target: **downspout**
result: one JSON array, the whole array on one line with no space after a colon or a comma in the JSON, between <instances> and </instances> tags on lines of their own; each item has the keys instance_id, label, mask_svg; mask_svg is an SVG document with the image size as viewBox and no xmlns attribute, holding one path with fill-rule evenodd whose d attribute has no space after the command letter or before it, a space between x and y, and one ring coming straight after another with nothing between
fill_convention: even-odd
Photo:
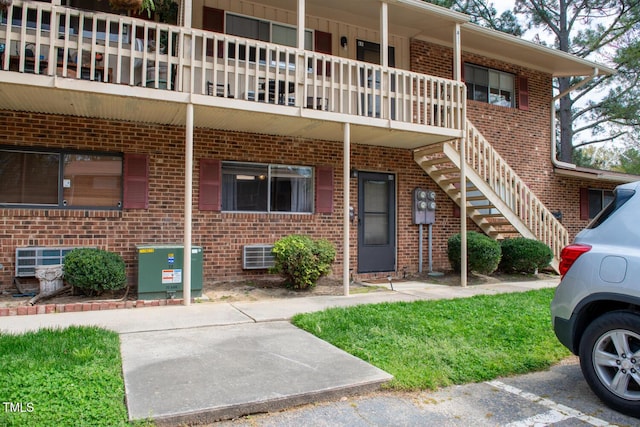
<instances>
[{"instance_id":1,"label":"downspout","mask_svg":"<svg viewBox=\"0 0 640 427\"><path fill-rule=\"evenodd\" d=\"M555 102L566 95L585 85L598 77L600 70L595 67L591 76L583 80L559 94L553 98L550 105L551 113L550 117L551 127L551 160L553 166L565 169L575 169L577 165L565 162L557 159L557 146L556 129L556 117Z\"/></svg>"}]
</instances>

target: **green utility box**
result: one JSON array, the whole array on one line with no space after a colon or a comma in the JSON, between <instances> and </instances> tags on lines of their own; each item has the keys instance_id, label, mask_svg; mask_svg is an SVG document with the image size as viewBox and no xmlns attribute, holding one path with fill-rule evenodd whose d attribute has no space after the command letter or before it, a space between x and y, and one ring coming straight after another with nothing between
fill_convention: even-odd
<instances>
[{"instance_id":1,"label":"green utility box","mask_svg":"<svg viewBox=\"0 0 640 427\"><path fill-rule=\"evenodd\" d=\"M136 245L138 257L138 298L142 300L182 298L183 297L184 245ZM202 247L192 246L191 252L191 298L202 296L203 272L203 252Z\"/></svg>"}]
</instances>

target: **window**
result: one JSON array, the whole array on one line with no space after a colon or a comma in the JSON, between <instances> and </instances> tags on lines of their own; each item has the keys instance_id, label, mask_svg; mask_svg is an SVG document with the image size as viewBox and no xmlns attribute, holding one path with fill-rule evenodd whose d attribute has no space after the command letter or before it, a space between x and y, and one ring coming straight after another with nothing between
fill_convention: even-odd
<instances>
[{"instance_id":1,"label":"window","mask_svg":"<svg viewBox=\"0 0 640 427\"><path fill-rule=\"evenodd\" d=\"M222 211L272 212L288 212L309 213L313 211L314 192L313 187L313 168L304 166L270 165L246 163L222 162Z\"/></svg>"},{"instance_id":2,"label":"window","mask_svg":"<svg viewBox=\"0 0 640 427\"><path fill-rule=\"evenodd\" d=\"M114 154L78 153L47 151L35 151L11 149L0 149L0 180L3 184L0 188L0 203L8 205L26 205L60 207L117 209L121 207L123 180L122 156Z\"/></svg>"},{"instance_id":3,"label":"window","mask_svg":"<svg viewBox=\"0 0 640 427\"><path fill-rule=\"evenodd\" d=\"M380 44L362 40L357 40L356 45L356 56L357 60L375 64L381 64ZM360 108L363 115L366 109L366 115L370 117L381 117L382 99L379 95L374 96L368 93L365 102L365 94L360 94ZM365 74L365 69L361 67L359 71L360 86L367 85L367 88L372 88L374 84L376 90L381 89L381 74L379 70L374 71L370 69L366 69L366 77ZM388 65L395 68L395 48L392 46L388 46ZM391 97L391 118L395 120L395 99ZM395 76L391 75L390 90L394 93L396 85Z\"/></svg>"},{"instance_id":4,"label":"window","mask_svg":"<svg viewBox=\"0 0 640 427\"><path fill-rule=\"evenodd\" d=\"M464 76L467 87L467 99L473 100L506 107L515 107L515 100L514 96L515 90L515 75L491 69L469 64L465 64L464 69Z\"/></svg>"},{"instance_id":5,"label":"window","mask_svg":"<svg viewBox=\"0 0 640 427\"><path fill-rule=\"evenodd\" d=\"M294 47L297 45L297 31L295 27L291 27L274 23L272 25L271 42L274 43ZM311 50L313 46L313 32L310 30L305 30L305 38L304 42L306 50Z\"/></svg>"},{"instance_id":6,"label":"window","mask_svg":"<svg viewBox=\"0 0 640 427\"><path fill-rule=\"evenodd\" d=\"M297 28L254 18L227 13L226 16L226 33L231 35L295 47L297 43ZM305 30L305 49L311 50L313 45L313 32L310 30Z\"/></svg>"},{"instance_id":7,"label":"window","mask_svg":"<svg viewBox=\"0 0 640 427\"><path fill-rule=\"evenodd\" d=\"M605 208L614 198L613 192L609 190L593 189L588 189L588 218L591 219L595 218L601 210Z\"/></svg>"},{"instance_id":8,"label":"window","mask_svg":"<svg viewBox=\"0 0 640 427\"><path fill-rule=\"evenodd\" d=\"M252 39L270 42L269 31L269 22L247 17L229 14L227 14L226 25L226 33L237 36Z\"/></svg>"}]
</instances>

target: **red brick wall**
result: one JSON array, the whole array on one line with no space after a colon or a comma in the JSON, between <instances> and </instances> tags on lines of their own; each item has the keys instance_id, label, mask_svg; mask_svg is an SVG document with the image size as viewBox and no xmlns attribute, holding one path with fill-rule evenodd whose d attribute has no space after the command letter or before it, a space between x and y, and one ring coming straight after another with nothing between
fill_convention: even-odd
<instances>
[{"instance_id":1,"label":"red brick wall","mask_svg":"<svg viewBox=\"0 0 640 427\"><path fill-rule=\"evenodd\" d=\"M263 135L195 129L194 136L193 244L204 247L204 276L206 281L246 278L263 273L241 270L242 245L254 243L271 243L288 233L301 233L329 239L338 248L338 258L333 271L340 277L342 269L342 158L342 143ZM3 111L0 115L0 128L4 144L9 145L135 153L145 153L150 155L149 210L96 211L88 210L27 209L0 208L0 263L5 266L0 272L0 287L10 287L14 269L15 248L19 246L93 246L121 253L125 259L131 281L135 284L136 244L181 242L183 238L184 129L171 127ZM334 169L334 213L313 215L224 213L197 210L199 163L201 158L240 161L310 165L332 165ZM418 227L411 224L411 201L413 188L417 186L438 190L438 226L434 233L434 266L441 270L449 268L446 256L446 241L449 235L458 231L459 221L449 216L454 206L413 160L412 151L378 147L354 145L351 154L351 166L357 170L395 173L397 186L398 274L416 272L418 268ZM357 229L354 224L351 228L351 268L357 272ZM357 181L351 180L351 204L357 207ZM424 254L427 269L427 244L425 227Z\"/></svg>"},{"instance_id":2,"label":"red brick wall","mask_svg":"<svg viewBox=\"0 0 640 427\"><path fill-rule=\"evenodd\" d=\"M533 70L463 52L462 61L522 76L527 77L529 89L529 109L526 111L515 108L508 108L475 101L467 101L468 118L546 206L553 212L561 211L563 216L562 223L569 230L570 238L587 225L588 221L580 219L580 187L607 189L615 188L615 184L598 182L593 180L560 177L555 173L551 158L551 133L550 113L552 94L552 76ZM411 65L413 71L448 78L453 77L453 58L452 49L417 40L411 40Z\"/></svg>"},{"instance_id":3,"label":"red brick wall","mask_svg":"<svg viewBox=\"0 0 640 427\"><path fill-rule=\"evenodd\" d=\"M210 281L248 278L261 273L241 270L242 245L252 243L271 243L289 233L302 233L327 238L336 245L339 254L333 272L340 276L342 269L342 143L263 135L196 129L194 133L194 181L193 244L204 247L204 279ZM15 247L20 246L77 245L94 246L118 252L124 255L133 284L136 267L136 244L182 242L183 236L184 128L61 116L1 111L0 116L0 138L7 145L141 153L150 155L149 210L108 211L0 208L0 262L4 267L0 272L0 288L10 287L14 269ZM529 78L530 111L494 106L472 101L468 103L469 118L552 211L562 210L564 224L573 235L587 224L579 216L579 187L606 188L598 183L558 177L554 173L550 158L550 132L549 111L551 79L549 75L466 54L463 60L524 76ZM201 158L240 161L310 165L332 165L334 169L334 213L329 215L260 214L205 212L198 211L198 162ZM411 151L369 146L353 145L351 155L352 168L365 171L396 173L397 193L397 276L418 270L418 227L411 224L411 191L417 186L436 191L438 207L433 233L433 265L435 270L449 270L445 244L448 238L459 231L459 219L453 215L453 204L414 161ZM452 74L452 50L413 40L411 47L413 71L450 78ZM357 227L351 225L351 268L357 272ZM357 183L352 179L351 204L357 207ZM423 268L427 269L427 240L425 227Z\"/></svg>"}]
</instances>

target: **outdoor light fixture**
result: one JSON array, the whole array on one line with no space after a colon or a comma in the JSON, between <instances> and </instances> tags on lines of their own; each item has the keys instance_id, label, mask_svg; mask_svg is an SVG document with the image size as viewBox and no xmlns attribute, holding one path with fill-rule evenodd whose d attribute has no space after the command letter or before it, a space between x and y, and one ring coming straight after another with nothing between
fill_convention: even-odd
<instances>
[{"instance_id":1,"label":"outdoor light fixture","mask_svg":"<svg viewBox=\"0 0 640 427\"><path fill-rule=\"evenodd\" d=\"M346 49L348 43L347 38L346 36L342 36L340 40L340 44L342 48Z\"/></svg>"}]
</instances>

